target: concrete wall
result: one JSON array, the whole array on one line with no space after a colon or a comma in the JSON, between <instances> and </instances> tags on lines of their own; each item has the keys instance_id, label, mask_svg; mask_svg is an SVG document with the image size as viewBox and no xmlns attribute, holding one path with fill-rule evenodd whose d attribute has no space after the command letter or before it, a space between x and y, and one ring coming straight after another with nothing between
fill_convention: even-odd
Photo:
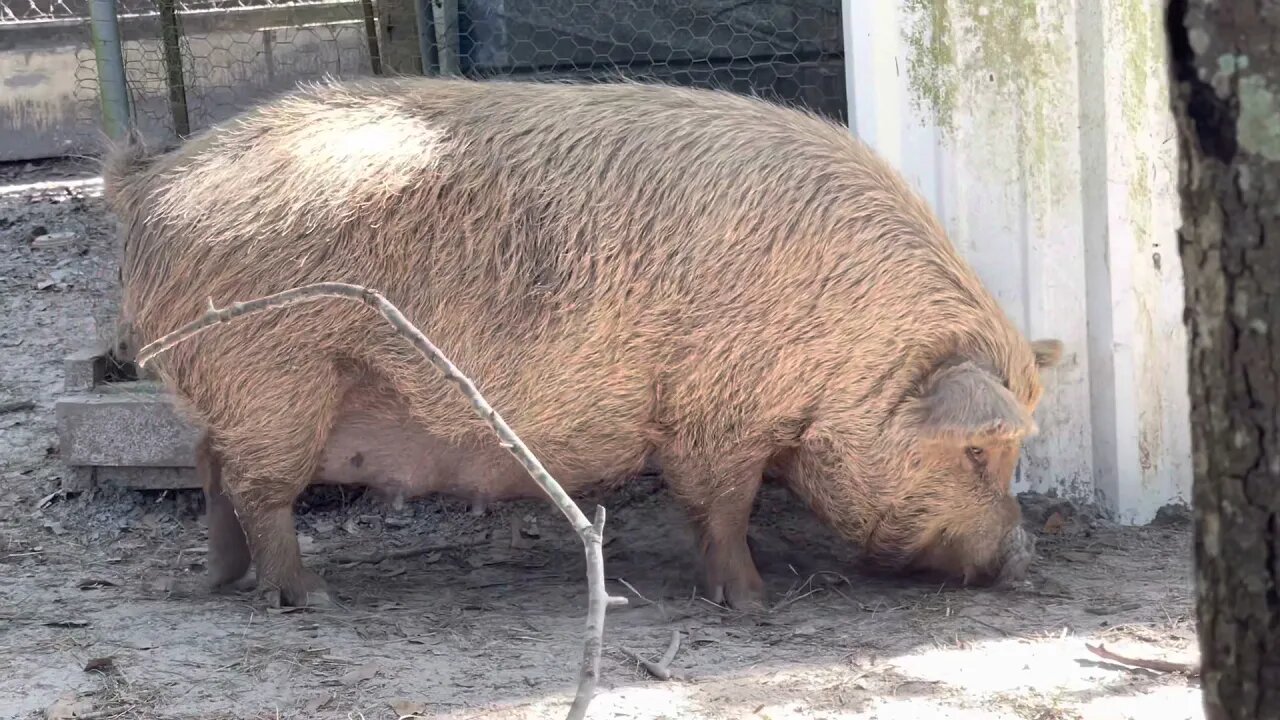
<instances>
[{"instance_id":1,"label":"concrete wall","mask_svg":"<svg viewBox=\"0 0 1280 720\"><path fill-rule=\"evenodd\" d=\"M13 28L0 26L0 161L19 160L68 154L80 150L95 127L94 107L78 101L77 85L91 85L92 78L82 81L80 67L83 61L92 66L93 58L85 32L78 28L64 28L37 45L24 47L24 38Z\"/></svg>"},{"instance_id":2,"label":"concrete wall","mask_svg":"<svg viewBox=\"0 0 1280 720\"><path fill-rule=\"evenodd\" d=\"M1097 500L1121 522L1147 522L1164 504L1189 500L1191 469L1181 274L1177 245L1176 153L1168 107L1161 0L1063 0L1047 3L1001 0L965 4L943 0L844 0L848 93L853 129L904 171L940 213L953 237L1020 327L1031 336L1058 336L1067 346L1063 366L1046 374L1049 389L1038 415L1043 434L1030 443L1015 486L1019 489L1052 490L1080 500Z\"/></svg>"}]
</instances>

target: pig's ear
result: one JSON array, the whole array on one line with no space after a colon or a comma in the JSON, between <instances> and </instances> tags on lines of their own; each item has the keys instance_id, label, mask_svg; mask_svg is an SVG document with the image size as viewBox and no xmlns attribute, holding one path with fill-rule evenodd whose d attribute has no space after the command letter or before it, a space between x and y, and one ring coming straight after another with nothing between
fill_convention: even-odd
<instances>
[{"instance_id":1,"label":"pig's ear","mask_svg":"<svg viewBox=\"0 0 1280 720\"><path fill-rule=\"evenodd\" d=\"M1032 341L1031 346L1034 353L1037 367L1042 368L1054 367L1060 362L1064 349L1063 343L1059 340L1046 338Z\"/></svg>"},{"instance_id":2,"label":"pig's ear","mask_svg":"<svg viewBox=\"0 0 1280 720\"><path fill-rule=\"evenodd\" d=\"M905 410L908 414L908 420L924 438L953 441L962 444L1028 435L1036 431L1034 420L1013 394L995 376L969 361L937 369L927 380L920 395L908 401Z\"/></svg>"}]
</instances>

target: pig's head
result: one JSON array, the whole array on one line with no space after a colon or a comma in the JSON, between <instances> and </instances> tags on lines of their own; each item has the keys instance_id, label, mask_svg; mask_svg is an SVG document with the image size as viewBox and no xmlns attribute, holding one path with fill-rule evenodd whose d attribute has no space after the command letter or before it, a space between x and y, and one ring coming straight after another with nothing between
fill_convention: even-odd
<instances>
[{"instance_id":1,"label":"pig's head","mask_svg":"<svg viewBox=\"0 0 1280 720\"><path fill-rule=\"evenodd\" d=\"M1007 382L989 368L971 360L958 358L937 367L900 409L891 424L897 447L902 449L900 482L888 506L883 508L866 542L870 561L904 570L928 571L978 585L1022 579L1034 555L1034 538L1022 529L1020 508L1010 488L1024 439L1038 432L1032 414L1043 393L1038 370L1057 364L1063 347L1056 339L1031 342L1023 366L1013 369L1014 380Z\"/></svg>"}]
</instances>

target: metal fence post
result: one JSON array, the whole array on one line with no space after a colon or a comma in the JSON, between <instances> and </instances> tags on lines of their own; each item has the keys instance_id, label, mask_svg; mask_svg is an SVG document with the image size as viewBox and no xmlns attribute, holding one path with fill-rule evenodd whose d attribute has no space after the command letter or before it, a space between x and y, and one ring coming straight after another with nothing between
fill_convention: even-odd
<instances>
[{"instance_id":1,"label":"metal fence post","mask_svg":"<svg viewBox=\"0 0 1280 720\"><path fill-rule=\"evenodd\" d=\"M129 125L129 105L120 34L117 19L115 0L89 0L91 33L97 69L99 91L104 127L109 137L116 139L121 138Z\"/></svg>"},{"instance_id":2,"label":"metal fence post","mask_svg":"<svg viewBox=\"0 0 1280 720\"><path fill-rule=\"evenodd\" d=\"M431 10L431 0L415 0L414 4L416 24L422 75L432 75L432 51L435 45L435 37L432 25L434 19Z\"/></svg>"},{"instance_id":3,"label":"metal fence post","mask_svg":"<svg viewBox=\"0 0 1280 720\"><path fill-rule=\"evenodd\" d=\"M376 14L372 0L361 0L361 4L366 36L366 41L370 57L370 64L371 72L375 75L382 75L382 65L376 25Z\"/></svg>"},{"instance_id":4,"label":"metal fence post","mask_svg":"<svg viewBox=\"0 0 1280 720\"><path fill-rule=\"evenodd\" d=\"M458 0L432 0L432 18L434 25L440 74L444 76L453 76L460 74L459 49Z\"/></svg>"},{"instance_id":5,"label":"metal fence post","mask_svg":"<svg viewBox=\"0 0 1280 720\"><path fill-rule=\"evenodd\" d=\"M181 32L179 27L175 0L158 0L168 96L174 132L180 138L186 138L190 133L190 126L180 43Z\"/></svg>"}]
</instances>

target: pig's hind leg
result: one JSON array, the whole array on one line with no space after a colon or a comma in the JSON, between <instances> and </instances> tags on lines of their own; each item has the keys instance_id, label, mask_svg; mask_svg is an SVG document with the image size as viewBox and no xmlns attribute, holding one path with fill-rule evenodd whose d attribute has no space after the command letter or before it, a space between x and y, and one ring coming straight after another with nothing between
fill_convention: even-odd
<instances>
[{"instance_id":1,"label":"pig's hind leg","mask_svg":"<svg viewBox=\"0 0 1280 720\"><path fill-rule=\"evenodd\" d=\"M274 363L241 360L234 392L200 399L217 412L211 413L210 434L216 439L222 462L221 482L226 495L213 507L226 518L228 506L242 529L256 569L258 589L267 592L272 604L321 607L333 605L323 578L303 565L294 522L293 504L314 476L347 383L334 366L319 358L295 358L283 368ZM241 568L228 562L223 574L230 575Z\"/></svg>"},{"instance_id":2,"label":"pig's hind leg","mask_svg":"<svg viewBox=\"0 0 1280 720\"><path fill-rule=\"evenodd\" d=\"M196 471L204 491L206 522L208 534L207 568L210 585L215 589L242 579L250 569L251 555L243 528L236 514L234 505L223 484L221 459L213 448L210 437L206 432L196 446L195 459Z\"/></svg>"},{"instance_id":3,"label":"pig's hind leg","mask_svg":"<svg viewBox=\"0 0 1280 720\"><path fill-rule=\"evenodd\" d=\"M751 513L757 493L763 480L764 462L692 463L663 459L663 473L666 484L685 507L694 523L703 565L703 593L714 602L724 602L737 611L762 612L767 606L765 586L755 564L747 539Z\"/></svg>"}]
</instances>

